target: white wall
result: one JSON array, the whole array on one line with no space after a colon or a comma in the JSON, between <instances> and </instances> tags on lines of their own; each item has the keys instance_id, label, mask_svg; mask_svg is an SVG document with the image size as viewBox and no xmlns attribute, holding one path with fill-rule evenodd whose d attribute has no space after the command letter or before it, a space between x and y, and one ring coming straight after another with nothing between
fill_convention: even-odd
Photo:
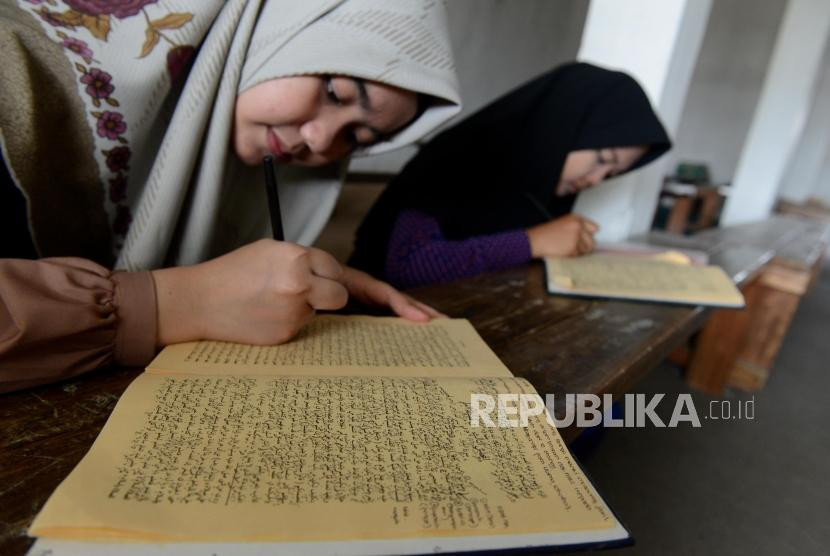
<instances>
[{"instance_id":1,"label":"white wall","mask_svg":"<svg viewBox=\"0 0 830 556\"><path fill-rule=\"evenodd\" d=\"M818 196L821 192L822 186L830 192L830 185L820 179L823 165L829 163L830 147L830 40L825 47L822 75L814 93L813 102L805 129L785 171L778 196L792 202L801 203L813 196Z\"/></svg>"},{"instance_id":2,"label":"white wall","mask_svg":"<svg viewBox=\"0 0 830 556\"><path fill-rule=\"evenodd\" d=\"M456 122L471 114L489 102L533 77L561 63L575 59L589 2L584 0L452 0L447 3L450 31L464 107ZM354 159L350 167L352 172L397 172L415 152L415 147L373 157Z\"/></svg>"},{"instance_id":3,"label":"white wall","mask_svg":"<svg viewBox=\"0 0 830 556\"><path fill-rule=\"evenodd\" d=\"M826 155L822 169L817 178L812 193L812 195L830 207L830 149Z\"/></svg>"},{"instance_id":4,"label":"white wall","mask_svg":"<svg viewBox=\"0 0 830 556\"><path fill-rule=\"evenodd\" d=\"M673 171L679 161L703 162L708 164L714 183L731 182L754 112L774 45L777 31L787 0L715 0L712 5L709 21L677 131L674 140L674 147L667 157L669 170Z\"/></svg>"},{"instance_id":5,"label":"white wall","mask_svg":"<svg viewBox=\"0 0 830 556\"><path fill-rule=\"evenodd\" d=\"M582 60L626 71L636 78L646 91L670 135L674 135L682 113L683 105L704 34L712 0L592 0L578 57ZM666 166L662 158L644 168L580 194L574 210L601 223L600 241L615 241L649 230Z\"/></svg>"},{"instance_id":6,"label":"white wall","mask_svg":"<svg viewBox=\"0 0 830 556\"><path fill-rule=\"evenodd\" d=\"M726 201L721 220L724 225L732 225L764 218L771 212L788 162L804 129L810 109L816 84L821 74L821 63L827 38L830 33L830 3L825 0L790 0L786 7L757 107L736 169L729 196Z\"/></svg>"}]
</instances>

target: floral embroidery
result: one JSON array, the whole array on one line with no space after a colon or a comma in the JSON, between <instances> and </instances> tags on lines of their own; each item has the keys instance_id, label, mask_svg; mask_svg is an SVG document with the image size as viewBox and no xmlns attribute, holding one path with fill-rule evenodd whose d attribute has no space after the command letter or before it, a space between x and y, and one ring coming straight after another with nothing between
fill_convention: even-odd
<instances>
[{"instance_id":1,"label":"floral embroidery","mask_svg":"<svg viewBox=\"0 0 830 556\"><path fill-rule=\"evenodd\" d=\"M123 120L123 115L117 112L105 111L101 113L92 113L98 119L97 126L97 132L99 136L114 140L118 140L122 134L127 130L127 124Z\"/></svg>"},{"instance_id":2,"label":"floral embroidery","mask_svg":"<svg viewBox=\"0 0 830 556\"><path fill-rule=\"evenodd\" d=\"M117 107L121 104L110 95L114 91L115 87L111 82L112 76L108 73L98 68L88 68L77 62L74 67L82 74L78 81L87 85L85 89L86 93L90 96L95 107L100 107L102 100L113 107ZM95 118L101 118L97 114Z\"/></svg>"},{"instance_id":3,"label":"floral embroidery","mask_svg":"<svg viewBox=\"0 0 830 556\"><path fill-rule=\"evenodd\" d=\"M121 172L129 169L128 165L131 154L130 148L126 146L119 146L109 150L102 151L106 158L107 167L113 172Z\"/></svg>"},{"instance_id":4,"label":"floral embroidery","mask_svg":"<svg viewBox=\"0 0 830 556\"><path fill-rule=\"evenodd\" d=\"M91 63L94 55L86 42L74 38L70 38L62 32L58 31L57 33L59 37L63 39L61 45L83 58L86 63Z\"/></svg>"},{"instance_id":5,"label":"floral embroidery","mask_svg":"<svg viewBox=\"0 0 830 556\"><path fill-rule=\"evenodd\" d=\"M171 13L159 19L151 20L145 12L145 18L147 22L146 38L138 58L144 58L152 52L162 39L173 47L167 53L167 69L172 81L176 81L186 67L195 50L194 46L179 44L162 31L177 29L189 22L193 18L191 13Z\"/></svg>"},{"instance_id":6,"label":"floral embroidery","mask_svg":"<svg viewBox=\"0 0 830 556\"><path fill-rule=\"evenodd\" d=\"M110 189L109 190L110 201L116 204L125 199L126 197L127 180L125 175L119 173L113 178L109 180ZM122 148L121 146L116 148Z\"/></svg>"},{"instance_id":7,"label":"floral embroidery","mask_svg":"<svg viewBox=\"0 0 830 556\"><path fill-rule=\"evenodd\" d=\"M183 45L172 48L168 53L166 58L167 66L167 70L172 82L177 81L180 75L184 74L195 51L195 48L189 45Z\"/></svg>"},{"instance_id":8,"label":"floral embroidery","mask_svg":"<svg viewBox=\"0 0 830 556\"><path fill-rule=\"evenodd\" d=\"M64 0L66 4L78 12L93 16L108 15L112 15L117 18L122 19L135 15L146 5L156 3L158 0Z\"/></svg>"},{"instance_id":9,"label":"floral embroidery","mask_svg":"<svg viewBox=\"0 0 830 556\"><path fill-rule=\"evenodd\" d=\"M136 43L136 54L138 59L148 57L161 43L169 46L165 61L165 67L172 83L185 73L196 50L193 46L177 42L166 32L182 28L194 18L192 13L162 13L160 17L151 17L146 9L165 10L155 0L37 0L25 0L33 6L30 10L54 29L58 44L82 59L84 63L75 62L79 82L95 109L105 105L116 109L121 105L113 95L119 90L112 74L99 67L100 62L95 60L94 53L99 47L89 43L83 34L85 29L95 39L106 43L113 29L113 21L141 15L146 22L145 41L140 47ZM108 149L105 144L101 150L106 167L112 174L102 177L108 185L108 196L114 207L113 230L116 236L124 237L132 220L130 209L126 206L129 164L132 153L126 134L129 125L120 110L91 111L97 136L106 141L113 141L117 144Z\"/></svg>"},{"instance_id":10,"label":"floral embroidery","mask_svg":"<svg viewBox=\"0 0 830 556\"><path fill-rule=\"evenodd\" d=\"M86 92L92 97L93 102L96 106L100 106L100 99L107 99L113 91L115 87L110 83L112 78L110 74L98 68L91 68L88 73L81 76L80 81L87 85Z\"/></svg>"},{"instance_id":11,"label":"floral embroidery","mask_svg":"<svg viewBox=\"0 0 830 556\"><path fill-rule=\"evenodd\" d=\"M59 14L49 11L46 7L42 7L37 13L43 20L53 26L58 27L63 27L75 29L73 25Z\"/></svg>"}]
</instances>

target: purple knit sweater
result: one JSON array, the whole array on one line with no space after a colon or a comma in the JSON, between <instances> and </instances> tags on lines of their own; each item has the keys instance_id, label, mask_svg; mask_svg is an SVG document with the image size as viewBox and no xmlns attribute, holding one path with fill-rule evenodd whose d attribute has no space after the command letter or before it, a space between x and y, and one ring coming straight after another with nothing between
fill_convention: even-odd
<instances>
[{"instance_id":1,"label":"purple knit sweater","mask_svg":"<svg viewBox=\"0 0 830 556\"><path fill-rule=\"evenodd\" d=\"M399 288L407 288L435 283L446 282L465 277L473 276L483 272L503 269L522 264L532 259L529 240L525 230L516 230L474 237L462 240L449 240L445 238L437 220L426 214L411 209L401 213L396 221L388 246L385 268L387 281Z\"/></svg>"}]
</instances>

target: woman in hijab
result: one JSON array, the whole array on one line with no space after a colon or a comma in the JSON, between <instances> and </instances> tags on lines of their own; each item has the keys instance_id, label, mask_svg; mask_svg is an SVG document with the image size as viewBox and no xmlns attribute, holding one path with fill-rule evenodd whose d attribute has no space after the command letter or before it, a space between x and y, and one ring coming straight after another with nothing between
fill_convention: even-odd
<instances>
[{"instance_id":1,"label":"woman in hijab","mask_svg":"<svg viewBox=\"0 0 830 556\"><path fill-rule=\"evenodd\" d=\"M576 255L592 251L597 224L570 212L579 191L596 185L606 178L643 166L667 151L671 143L641 87L630 76L584 63L571 63L548 72L503 97L430 141L388 185L359 228L350 263L401 288L441 282L526 263L534 257Z\"/></svg>"},{"instance_id":2,"label":"woman in hijab","mask_svg":"<svg viewBox=\"0 0 830 556\"><path fill-rule=\"evenodd\" d=\"M348 154L381 152L413 141L458 111L458 95L441 4L425 0L165 0L17 0L0 0L0 50L5 70L0 92L3 245L0 263L0 391L30 386L111 364L146 365L159 345L198 338L274 344L291 338L317 309L337 309L350 297L389 307L403 317L424 321L438 313L358 270L341 267L330 255L309 247L327 220L339 192L341 178ZM267 154L277 159L286 243L260 239L270 235L260 162Z\"/></svg>"}]
</instances>

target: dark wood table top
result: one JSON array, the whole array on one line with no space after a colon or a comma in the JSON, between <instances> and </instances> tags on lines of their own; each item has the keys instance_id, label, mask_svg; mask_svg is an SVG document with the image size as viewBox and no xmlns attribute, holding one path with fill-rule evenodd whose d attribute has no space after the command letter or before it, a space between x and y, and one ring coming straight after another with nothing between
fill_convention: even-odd
<instances>
[{"instance_id":1,"label":"dark wood table top","mask_svg":"<svg viewBox=\"0 0 830 556\"><path fill-rule=\"evenodd\" d=\"M48 497L86 453L97 436L124 390L143 369L103 369L72 380L12 393L0 394L0 555L24 554L33 541L25 535L27 528Z\"/></svg>"},{"instance_id":2,"label":"dark wood table top","mask_svg":"<svg viewBox=\"0 0 830 556\"><path fill-rule=\"evenodd\" d=\"M545 295L543 265L534 263L521 267L446 284L411 290L413 295L453 317L468 318L491 347L515 375L527 378L541 394L594 393L619 395L630 388L703 324L707 311L699 307L578 299ZM33 518L59 483L81 459L100 431L122 392L142 369L106 369L67 381L18 392L0 395L0 555L23 554L33 541L24 534ZM716 241L710 237L694 246L708 250L714 263L722 264L739 283L747 281L776 251L756 244ZM568 441L579 432L571 428L561 431ZM658 233L649 241L665 244Z\"/></svg>"},{"instance_id":3,"label":"dark wood table top","mask_svg":"<svg viewBox=\"0 0 830 556\"><path fill-rule=\"evenodd\" d=\"M514 374L528 379L540 394L597 393L622 394L702 324L705 312L702 308L659 304L581 299L545 295L544 272L540 263L488 274L442 286L434 286L413 290L412 294L451 316L469 319L484 339Z\"/></svg>"},{"instance_id":4,"label":"dark wood table top","mask_svg":"<svg viewBox=\"0 0 830 556\"><path fill-rule=\"evenodd\" d=\"M662 305L595 301L544 296L542 264L534 264L451 284L415 290L411 293L452 316L468 318L501 359L517 375L529 379L541 395L585 392L618 394L624 392L702 324L703 309ZM103 370L64 382L0 396L0 554L22 554L31 543L24 532L53 490L87 452L123 391L142 369ZM576 429L562 431L568 440L576 435Z\"/></svg>"}]
</instances>

